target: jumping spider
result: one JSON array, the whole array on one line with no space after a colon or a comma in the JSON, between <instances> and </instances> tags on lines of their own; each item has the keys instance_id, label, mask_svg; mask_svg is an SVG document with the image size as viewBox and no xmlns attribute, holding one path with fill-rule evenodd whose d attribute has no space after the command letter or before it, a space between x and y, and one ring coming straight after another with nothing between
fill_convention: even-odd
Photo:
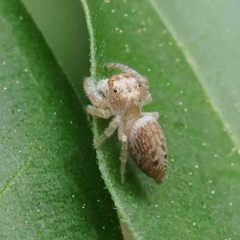
<instances>
[{"instance_id":1,"label":"jumping spider","mask_svg":"<svg viewBox=\"0 0 240 240\"><path fill-rule=\"evenodd\" d=\"M159 115L158 112L142 112L142 107L152 101L152 97L148 89L148 83L147 79L134 70L127 66L117 63L106 64L106 68L118 70L122 71L123 73L115 75L108 79L104 79L95 84L95 80L91 78L86 78L84 82L84 89L92 104L87 106L87 113L94 116L107 119L114 116L108 127L95 143L96 148L112 135L117 128L118 130L118 138L122 143L120 159L121 161L121 182L124 183L124 176L126 165L128 151L134 161L142 171L155 180L158 184L161 183L167 167L167 154L166 141L162 130L158 122Z\"/></svg>"}]
</instances>

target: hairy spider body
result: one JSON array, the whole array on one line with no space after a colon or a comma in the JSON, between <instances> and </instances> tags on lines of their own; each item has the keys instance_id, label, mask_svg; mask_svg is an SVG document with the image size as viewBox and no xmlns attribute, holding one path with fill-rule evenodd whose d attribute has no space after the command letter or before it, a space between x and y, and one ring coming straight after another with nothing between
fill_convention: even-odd
<instances>
[{"instance_id":1,"label":"hairy spider body","mask_svg":"<svg viewBox=\"0 0 240 240\"><path fill-rule=\"evenodd\" d=\"M137 72L127 66L117 63L110 63L105 66L109 69L113 69L120 70L124 73L114 75L109 79L102 79L96 86L94 80L90 78L86 78L84 82L84 89L92 104L87 107L87 112L91 115L106 119L114 116L108 127L95 143L96 148L115 132L114 131L118 128L118 138L122 143L120 159L121 161L121 181L123 184L128 152L128 150L132 158L139 168L158 183L161 183L167 167L167 152L166 141L162 130L157 120L160 115L156 112L142 112L142 107L153 100L148 89L148 84L147 79L142 76Z\"/></svg>"}]
</instances>

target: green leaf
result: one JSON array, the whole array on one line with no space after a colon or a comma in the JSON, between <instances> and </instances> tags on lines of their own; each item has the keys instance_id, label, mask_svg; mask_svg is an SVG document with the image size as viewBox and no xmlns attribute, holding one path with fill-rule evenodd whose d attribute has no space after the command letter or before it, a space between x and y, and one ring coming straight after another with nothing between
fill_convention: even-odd
<instances>
[{"instance_id":1,"label":"green leaf","mask_svg":"<svg viewBox=\"0 0 240 240\"><path fill-rule=\"evenodd\" d=\"M0 97L1 104L0 109L0 177L0 239L118 239L122 239L116 214L113 203L100 175L92 145L92 135L86 120L86 116L71 86L57 64L50 51L20 2L16 0L0 1Z\"/></svg>"},{"instance_id":2,"label":"green leaf","mask_svg":"<svg viewBox=\"0 0 240 240\"><path fill-rule=\"evenodd\" d=\"M135 239L237 239L240 235L239 224L240 208L240 188L239 181L240 167L239 154L236 150L240 146L233 142L233 134L226 131L227 124L231 124L231 129L238 129L239 125L234 115L228 116L229 122L219 113L233 102L231 92L223 96L219 94L220 87L216 80L212 81L209 69L213 72L217 70L208 58L208 51L211 47L210 42L205 42L195 38L196 44L201 41L203 48L197 51L201 56L202 62L208 61L208 67L200 66L197 74L192 64L197 58L196 52L191 52L191 59L188 58L189 42L184 45L177 38L173 38L171 31L187 35L186 40L194 35L194 30L201 28L201 22L195 21L191 22L191 18L184 17L190 24L194 24L190 30L183 32L173 15L176 11L171 10L171 4L175 1L161 1L157 2L144 0L108 1L82 0L86 15L91 45L91 61L92 65L91 74L97 79L111 75L103 69L103 64L111 62L119 62L134 68L149 79L154 102L144 110L160 112L160 123L164 130L167 140L169 157L168 176L162 185L157 185L145 175L129 159L127 169L126 184L120 185L119 161L120 147L116 137L107 141L97 153L102 175L123 220L127 224ZM97 119L94 123L94 138L98 137L107 125L107 121ZM167 16L171 17L171 26L162 17L161 4L168 8ZM209 31L202 32L202 38L209 32L213 31L217 39L218 33L214 31L214 22L208 22ZM184 5L182 14L191 12L192 8L190 3ZM194 11L210 20L211 12L206 17L200 8ZM228 65L235 64L234 59L228 58ZM221 46L217 44L220 57L215 59L220 61ZM229 105L220 105L226 98ZM236 80L231 82L234 89L237 85ZM216 99L218 103L217 109L213 107ZM234 94L234 98L240 100L239 95ZM225 79L224 85L231 79ZM208 80L203 79L208 74ZM209 85L212 91L207 91ZM215 2L214 6L222 3ZM240 136L239 131L234 134Z\"/></svg>"}]
</instances>

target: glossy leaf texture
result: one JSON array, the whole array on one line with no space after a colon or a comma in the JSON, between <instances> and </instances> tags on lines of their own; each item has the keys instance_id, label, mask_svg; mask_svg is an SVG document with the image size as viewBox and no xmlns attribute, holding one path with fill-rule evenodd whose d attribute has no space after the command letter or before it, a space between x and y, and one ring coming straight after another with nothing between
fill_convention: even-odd
<instances>
[{"instance_id":1,"label":"glossy leaf texture","mask_svg":"<svg viewBox=\"0 0 240 240\"><path fill-rule=\"evenodd\" d=\"M100 168L104 179L123 221L127 224L135 239L238 239L240 232L238 224L240 219L240 187L239 183L240 165L240 159L236 143L232 142L233 136L226 129L226 122L218 110L221 106L221 99L231 100L229 96L215 95L220 105L215 110L211 92L206 91L208 84L215 87L216 93L220 87L216 81L204 81L204 86L202 77L205 73L205 68L201 68L202 74L196 74L195 69L190 63L188 56L182 44L172 33L173 26L178 27L176 19L172 18L171 28L159 13L160 4L144 0L108 1L82 0L83 5L86 15L91 45L91 74L98 80L114 73L105 71L103 67L105 63L114 62L120 62L133 68L148 78L154 101L145 108L146 111L160 111L160 123L164 130L167 140L169 161L167 177L162 185L157 185L137 168L129 158L125 185L121 185L119 167L120 144L115 136L107 141L97 152ZM107 120L94 120L94 138L98 137L107 125ZM208 57L206 50L212 46L208 45L202 50L202 60ZM197 29L199 22L192 22L196 25L192 28ZM209 24L209 28L214 30L214 24ZM190 58L194 59L195 55L193 51ZM233 118L230 124L237 124ZM192 9L187 5L185 11ZM211 68L210 61L207 70Z\"/></svg>"},{"instance_id":2,"label":"glossy leaf texture","mask_svg":"<svg viewBox=\"0 0 240 240\"><path fill-rule=\"evenodd\" d=\"M109 194L105 187L96 163L95 153L92 147L92 135L83 110L71 86L62 72L46 44L19 0L0 1L0 133L0 239L122 239L118 220L114 206Z\"/></svg>"}]
</instances>

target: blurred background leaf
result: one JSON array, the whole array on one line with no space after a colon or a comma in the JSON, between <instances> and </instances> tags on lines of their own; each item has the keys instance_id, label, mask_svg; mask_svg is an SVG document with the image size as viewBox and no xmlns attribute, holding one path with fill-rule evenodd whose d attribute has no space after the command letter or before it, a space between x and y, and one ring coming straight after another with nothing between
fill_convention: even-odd
<instances>
[{"instance_id":1,"label":"blurred background leaf","mask_svg":"<svg viewBox=\"0 0 240 240\"><path fill-rule=\"evenodd\" d=\"M84 112L74 91L59 67L49 49L19 0L0 1L0 93L0 113L0 161L1 165L0 172L0 239L122 239L117 216L113 203L100 175L95 156L95 152L92 147L92 135ZM84 66L79 77L79 87L84 73L88 72L88 61L84 58ZM79 43L80 47L86 43L87 35L82 35L83 42ZM85 44L86 50L79 54L85 57L89 44ZM79 63L75 64L71 69L76 69ZM83 11L79 3L79 12ZM63 4L58 8L64 10ZM86 33L83 28L82 34Z\"/></svg>"}]
</instances>

